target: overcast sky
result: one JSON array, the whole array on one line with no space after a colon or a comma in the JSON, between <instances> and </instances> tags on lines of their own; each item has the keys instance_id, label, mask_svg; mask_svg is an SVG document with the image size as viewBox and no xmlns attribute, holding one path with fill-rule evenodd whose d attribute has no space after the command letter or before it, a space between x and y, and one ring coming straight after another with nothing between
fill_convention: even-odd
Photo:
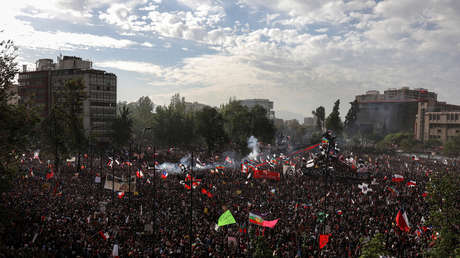
<instances>
[{"instance_id":1,"label":"overcast sky","mask_svg":"<svg viewBox=\"0 0 460 258\"><path fill-rule=\"evenodd\" d=\"M216 106L228 101L229 97L243 98L269 98L275 102L275 109L282 118L299 118L311 115L311 111L320 105L325 106L328 113L337 97L341 99L341 113L343 118L354 96L374 89L382 91L388 88L421 87L437 92L440 100L460 105L460 0L398 0L388 1L366 0L126 0L68 0L40 1L11 0L3 2L0 20L0 38L13 39L19 48L19 63L32 65L39 58L56 58L58 54L79 56L93 61L94 67L115 73L118 77L118 100L134 101L143 96L150 96L155 104L166 104L174 93L178 92L189 101L196 101Z\"/></svg>"}]
</instances>

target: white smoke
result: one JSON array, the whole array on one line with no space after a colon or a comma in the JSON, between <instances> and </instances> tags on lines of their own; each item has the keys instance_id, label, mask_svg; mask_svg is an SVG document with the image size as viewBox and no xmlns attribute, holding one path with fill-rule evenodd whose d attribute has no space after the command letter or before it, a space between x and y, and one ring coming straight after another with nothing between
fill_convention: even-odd
<instances>
[{"instance_id":1,"label":"white smoke","mask_svg":"<svg viewBox=\"0 0 460 258\"><path fill-rule=\"evenodd\" d=\"M248 140L248 148L252 149L251 150L251 152L248 156L248 158L252 160L256 160L259 154L259 146L258 139L253 136L251 136Z\"/></svg>"}]
</instances>

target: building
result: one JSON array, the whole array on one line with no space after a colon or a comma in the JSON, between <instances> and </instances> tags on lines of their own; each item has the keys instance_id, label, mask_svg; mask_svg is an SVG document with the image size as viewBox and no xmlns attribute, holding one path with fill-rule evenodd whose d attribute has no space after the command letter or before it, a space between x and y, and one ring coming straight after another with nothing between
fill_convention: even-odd
<instances>
[{"instance_id":1,"label":"building","mask_svg":"<svg viewBox=\"0 0 460 258\"><path fill-rule=\"evenodd\" d=\"M244 100L239 100L240 104L249 108L250 109L251 109L258 105L262 107L267 111L267 115L270 119L274 119L275 117L275 112L273 111L274 103L268 99L246 99Z\"/></svg>"},{"instance_id":2,"label":"building","mask_svg":"<svg viewBox=\"0 0 460 258\"><path fill-rule=\"evenodd\" d=\"M188 112L198 112L202 110L203 108L208 107L209 107L208 105L199 103L197 102L185 102L185 111Z\"/></svg>"},{"instance_id":3,"label":"building","mask_svg":"<svg viewBox=\"0 0 460 258\"><path fill-rule=\"evenodd\" d=\"M87 97L83 102L83 126L88 135L94 136L96 140L106 142L111 132L111 124L116 115L116 104L117 78L115 74L106 72L102 70L92 69L92 61L83 60L79 57L71 56L57 57L57 63L54 63L52 59L41 59L36 62L36 67L35 71L27 71L25 68L19 75L19 94L23 103L37 109L43 118L48 115L60 89L65 85L66 81L74 79L82 79L84 86L84 92Z\"/></svg>"},{"instance_id":4,"label":"building","mask_svg":"<svg viewBox=\"0 0 460 258\"><path fill-rule=\"evenodd\" d=\"M436 139L443 143L456 136L460 136L460 106L447 104L444 102L429 103L429 102L418 103L418 110L415 123L415 128L414 130L416 139L420 141L425 142L431 139Z\"/></svg>"},{"instance_id":5,"label":"building","mask_svg":"<svg viewBox=\"0 0 460 258\"><path fill-rule=\"evenodd\" d=\"M305 117L304 120L304 126L316 126L316 117Z\"/></svg>"},{"instance_id":6,"label":"building","mask_svg":"<svg viewBox=\"0 0 460 258\"><path fill-rule=\"evenodd\" d=\"M356 124L358 130L365 133L380 133L384 134L403 131L412 131L418 109L418 103L425 102L432 103L436 103L437 99L437 94L422 88L410 89L407 86L399 89L386 89L382 95L379 91L368 91L365 95L357 95L355 99L358 104L359 110L357 117Z\"/></svg>"},{"instance_id":7,"label":"building","mask_svg":"<svg viewBox=\"0 0 460 258\"><path fill-rule=\"evenodd\" d=\"M19 102L19 96L18 92L19 86L18 84L13 84L12 86L7 89L6 93L8 97L7 102L8 105L17 105Z\"/></svg>"}]
</instances>

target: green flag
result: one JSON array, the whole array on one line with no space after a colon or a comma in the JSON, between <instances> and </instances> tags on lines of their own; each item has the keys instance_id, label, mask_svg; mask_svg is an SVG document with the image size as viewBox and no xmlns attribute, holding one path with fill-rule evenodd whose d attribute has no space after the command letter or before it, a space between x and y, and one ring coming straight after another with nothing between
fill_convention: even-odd
<instances>
[{"instance_id":1,"label":"green flag","mask_svg":"<svg viewBox=\"0 0 460 258\"><path fill-rule=\"evenodd\" d=\"M225 212L219 217L218 222L218 226L223 226L236 223L236 222L233 216L230 211L231 210L228 210Z\"/></svg>"}]
</instances>

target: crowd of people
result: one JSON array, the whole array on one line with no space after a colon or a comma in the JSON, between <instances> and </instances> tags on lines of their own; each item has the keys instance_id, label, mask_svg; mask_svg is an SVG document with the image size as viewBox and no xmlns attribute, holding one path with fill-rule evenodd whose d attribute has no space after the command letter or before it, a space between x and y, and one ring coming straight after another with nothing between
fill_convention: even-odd
<instances>
[{"instance_id":1,"label":"crowd of people","mask_svg":"<svg viewBox=\"0 0 460 258\"><path fill-rule=\"evenodd\" d=\"M426 224L429 211L426 199L426 185L432 173L442 173L456 168L453 163L445 163L430 159L416 159L409 157L393 155L354 153L355 159L365 160L372 176L368 182L335 178L334 175L320 176L297 173L281 175L281 180L257 179L242 172L239 166L231 166L217 170L198 170L176 173L153 170L146 161L133 159L128 162L114 163L109 168L106 157L102 162L96 159L91 167L89 157L83 158L78 174L75 163L70 163L56 170L53 166L30 155L25 157L21 166L22 176L15 181L11 190L2 194L1 208L11 214L0 229L0 256L11 257L111 257L115 248L119 257L251 257L263 241L274 257L356 257L360 255L364 243L378 233L383 234L386 248L393 257L420 257L436 236L436 232ZM137 170L144 172L134 181L136 191L124 193L124 196L103 187L107 174L122 177L136 174ZM264 227L249 222L249 213L257 214L267 220L280 219L274 228ZM394 219L401 208L405 211L410 222L410 231L401 230ZM230 210L237 223L217 228L216 224L219 218L226 210ZM172 151L160 153L157 163L174 160L178 161L182 153ZM309 151L291 158L299 170L303 157L310 157ZM320 249L319 236L327 236L328 241ZM216 157L206 158L203 154L200 161L212 163ZM402 182L392 181L396 173L404 178ZM94 179L101 176L101 183ZM103 164L101 169L94 164Z\"/></svg>"}]
</instances>

